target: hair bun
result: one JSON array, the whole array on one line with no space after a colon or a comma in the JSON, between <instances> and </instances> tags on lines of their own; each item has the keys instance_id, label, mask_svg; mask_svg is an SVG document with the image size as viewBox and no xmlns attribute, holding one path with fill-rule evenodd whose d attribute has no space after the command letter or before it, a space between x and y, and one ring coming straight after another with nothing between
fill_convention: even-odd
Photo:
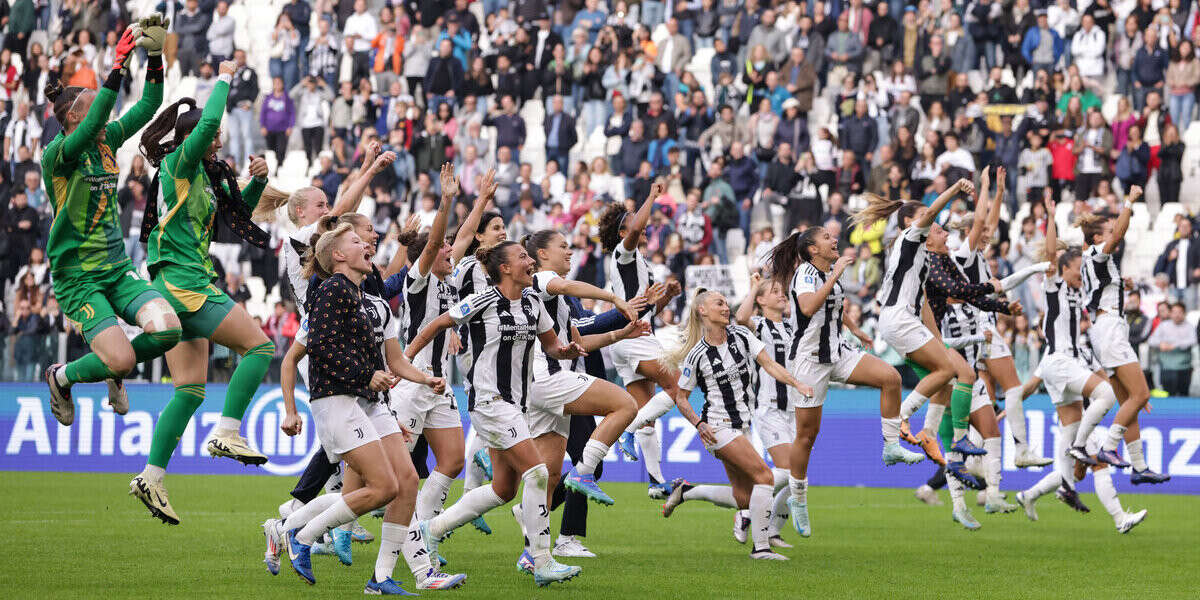
<instances>
[{"instance_id":1,"label":"hair bun","mask_svg":"<svg viewBox=\"0 0 1200 600\"><path fill-rule=\"evenodd\" d=\"M61 96L65 89L60 79L50 79L47 83L43 91L48 101L52 103L56 101Z\"/></svg>"}]
</instances>

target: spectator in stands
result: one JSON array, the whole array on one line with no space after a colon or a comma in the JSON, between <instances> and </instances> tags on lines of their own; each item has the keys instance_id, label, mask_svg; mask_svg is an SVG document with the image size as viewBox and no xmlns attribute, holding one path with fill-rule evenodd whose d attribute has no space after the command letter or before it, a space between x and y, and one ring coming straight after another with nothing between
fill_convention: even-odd
<instances>
[{"instance_id":1,"label":"spectator in stands","mask_svg":"<svg viewBox=\"0 0 1200 600\"><path fill-rule=\"evenodd\" d=\"M205 35L210 55L211 64L215 64L232 59L234 48L234 40L237 24L233 17L228 14L229 0L221 0L216 3L215 13ZM306 20L303 25L307 27ZM307 48L306 44L301 48Z\"/></svg>"},{"instance_id":2,"label":"spectator in stands","mask_svg":"<svg viewBox=\"0 0 1200 600\"><path fill-rule=\"evenodd\" d=\"M178 47L178 60L181 73L185 76L193 74L200 62L205 61L208 50L207 34L212 21L212 13L200 10L198 0L185 0L184 10L176 14L172 24L174 32L179 36Z\"/></svg>"},{"instance_id":3,"label":"spectator in stands","mask_svg":"<svg viewBox=\"0 0 1200 600\"><path fill-rule=\"evenodd\" d=\"M370 77L371 68L370 59L371 44L379 32L379 26L377 18L368 12L366 0L355 0L353 4L353 14L346 18L343 29L343 34L347 49L351 53L352 61L351 79L356 81Z\"/></svg>"},{"instance_id":4,"label":"spectator in stands","mask_svg":"<svg viewBox=\"0 0 1200 600\"><path fill-rule=\"evenodd\" d=\"M247 63L245 50L239 49L234 51L234 60L237 65L230 87L227 103L230 119L228 123L231 155L238 167L248 165L250 155L253 151L254 143L253 135L254 127L254 119L253 106L259 95L258 74Z\"/></svg>"},{"instance_id":5,"label":"spectator in stands","mask_svg":"<svg viewBox=\"0 0 1200 600\"><path fill-rule=\"evenodd\" d=\"M1171 299L1191 307L1197 306L1196 286L1200 279L1200 240L1193 230L1192 221L1185 216L1179 216L1177 221L1175 238L1170 241L1156 260L1154 267L1154 274L1164 274L1168 279Z\"/></svg>"},{"instance_id":6,"label":"spectator in stands","mask_svg":"<svg viewBox=\"0 0 1200 600\"><path fill-rule=\"evenodd\" d=\"M273 89L271 93L263 99L260 115L261 134L266 140L267 148L273 152L276 160L276 172L283 166L289 140L296 121L296 110L292 98L286 93L283 79L274 76L272 80Z\"/></svg>"},{"instance_id":7,"label":"spectator in stands","mask_svg":"<svg viewBox=\"0 0 1200 600\"><path fill-rule=\"evenodd\" d=\"M1170 319L1160 322L1148 339L1151 347L1158 351L1158 361L1160 368L1160 386L1173 396L1189 396L1192 372L1192 347L1197 344L1196 328L1186 321L1186 308L1182 303L1176 302L1170 306Z\"/></svg>"},{"instance_id":8,"label":"spectator in stands","mask_svg":"<svg viewBox=\"0 0 1200 600\"><path fill-rule=\"evenodd\" d=\"M553 96L551 103L551 111L547 113L543 125L546 138L546 156L548 160L554 160L561 164L569 164L569 151L577 142L575 118L564 112L564 101L562 96Z\"/></svg>"}]
</instances>

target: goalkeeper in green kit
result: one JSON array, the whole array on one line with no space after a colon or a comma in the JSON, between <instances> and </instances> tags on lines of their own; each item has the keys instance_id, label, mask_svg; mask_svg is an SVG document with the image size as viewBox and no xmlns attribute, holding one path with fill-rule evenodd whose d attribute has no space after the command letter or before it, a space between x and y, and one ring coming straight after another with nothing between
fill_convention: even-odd
<instances>
[{"instance_id":1,"label":"goalkeeper in green kit","mask_svg":"<svg viewBox=\"0 0 1200 600\"><path fill-rule=\"evenodd\" d=\"M218 215L225 225L247 242L267 249L271 237L250 220L266 184L267 166L263 158L255 158L248 169L253 177L243 189L230 165L218 159L220 125L236 63L224 62L219 65L219 78L202 111L190 97L166 107L147 127L141 138L141 151L157 170L149 191L141 235L148 246L148 265L154 287L171 305L181 321L182 340L165 355L175 386L174 396L157 421L146 468L130 482L130 491L158 518L169 524L179 524L179 518L170 504L163 481L167 464L192 416L204 400L210 339L242 356L228 384L222 415L206 447L211 455L231 458L246 464L260 465L268 461L239 434L243 415L268 370L276 348L241 305L235 303L212 283L217 279L209 249Z\"/></svg>"},{"instance_id":2,"label":"goalkeeper in green kit","mask_svg":"<svg viewBox=\"0 0 1200 600\"><path fill-rule=\"evenodd\" d=\"M44 375L51 391L51 411L62 425L72 425L75 411L70 389L73 384L108 381L110 406L118 415L128 412L128 401L121 379L138 364L162 355L180 340L180 322L163 297L144 279L139 276L126 253L116 195L119 172L114 151L153 117L163 97L163 70L161 52L167 22L157 13L126 29L116 46L113 69L98 92L80 87L65 87L53 79L44 91L63 130L45 148L41 162L45 189L54 213L47 244L54 293L66 316L81 333L93 352L66 365L51 365ZM149 54L145 85L141 99L116 121L108 122L133 49L140 46ZM145 330L130 341L117 322L117 316Z\"/></svg>"}]
</instances>

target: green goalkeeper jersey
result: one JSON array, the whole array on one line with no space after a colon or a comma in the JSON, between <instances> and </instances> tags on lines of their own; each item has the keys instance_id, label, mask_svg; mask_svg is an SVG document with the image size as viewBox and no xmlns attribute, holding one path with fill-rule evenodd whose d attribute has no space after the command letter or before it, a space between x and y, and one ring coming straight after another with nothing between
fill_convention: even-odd
<instances>
[{"instance_id":1,"label":"green goalkeeper jersey","mask_svg":"<svg viewBox=\"0 0 1200 600\"><path fill-rule=\"evenodd\" d=\"M58 134L45 148L41 162L45 189L54 213L47 243L47 254L55 277L68 277L85 272L127 268L130 264L125 248L116 196L119 172L114 151L152 119L162 99L163 87L161 82L153 82L148 79L140 100L116 121L105 124L115 103L116 93L104 86L98 91L85 118L70 135ZM104 135L103 142L96 141L102 131Z\"/></svg>"},{"instance_id":2,"label":"green goalkeeper jersey","mask_svg":"<svg viewBox=\"0 0 1200 600\"><path fill-rule=\"evenodd\" d=\"M217 276L209 252L217 209L217 204L210 179L203 166L203 159L218 133L230 85L224 81L217 81L196 126L176 149L163 158L159 166L159 182L158 223L150 234L148 242L148 265L153 275L166 264L183 267L199 280L210 281ZM254 178L242 192L243 199L252 210L256 205L266 184Z\"/></svg>"}]
</instances>

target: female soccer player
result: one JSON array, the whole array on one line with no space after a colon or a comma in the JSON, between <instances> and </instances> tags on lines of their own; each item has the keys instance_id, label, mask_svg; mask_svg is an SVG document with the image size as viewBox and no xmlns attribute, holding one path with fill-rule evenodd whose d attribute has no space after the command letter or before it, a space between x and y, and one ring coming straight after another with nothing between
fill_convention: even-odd
<instances>
[{"instance_id":1,"label":"female soccer player","mask_svg":"<svg viewBox=\"0 0 1200 600\"><path fill-rule=\"evenodd\" d=\"M128 412L128 400L120 380L138 364L162 355L180 340L180 322L168 303L135 269L126 253L116 194L118 173L115 151L154 116L163 96L162 46L167 30L158 13L125 30L115 48L113 69L98 92L75 86L65 88L54 76L44 91L63 130L44 148L41 164L47 198L54 212L47 243L53 289L65 316L76 325L93 352L65 365L55 364L46 369L45 378L50 389L52 413L62 425L72 425L75 416L70 387L77 383L108 381L110 405L118 415ZM146 80L141 99L116 121L107 122L128 67L129 54L140 45L148 54ZM130 342L117 322L117 316L145 330Z\"/></svg>"},{"instance_id":2,"label":"female soccer player","mask_svg":"<svg viewBox=\"0 0 1200 600\"><path fill-rule=\"evenodd\" d=\"M973 447L966 438L972 389L975 379L974 372L957 353L949 351L936 337L937 326L924 298L924 287L929 270L926 240L936 215L959 193L971 194L974 190L973 183L961 178L927 207L918 202L890 201L867 194L869 205L852 219L858 224L870 225L899 210L898 223L903 230L887 256L887 266L877 298L882 306L879 321L881 334L885 342L906 358L929 370L901 405L901 435L909 442L919 445L931 459L940 464L944 462L936 437L936 430L946 407L936 402L931 404L925 415L925 425L916 437L908 434L907 419L953 379L958 380L950 400L954 422L955 450L969 450Z\"/></svg>"},{"instance_id":3,"label":"female soccer player","mask_svg":"<svg viewBox=\"0 0 1200 600\"><path fill-rule=\"evenodd\" d=\"M648 495L652 498L662 498L671 492L671 484L666 481L661 470L661 446L655 430L655 421L674 406L674 396L678 393L676 365L661 363L664 350L654 335L619 342L611 348L611 357L618 374L639 406L638 414L621 437L621 450L632 459L636 457L632 442L635 431L650 480ZM644 294L651 283L649 262L644 258L639 247L655 201L665 192L666 184L660 181L652 185L650 195L631 216L620 203L610 206L600 218L599 235L604 251L614 256L608 268L607 278L617 296L627 301ZM663 391L652 397L656 383Z\"/></svg>"},{"instance_id":4,"label":"female soccer player","mask_svg":"<svg viewBox=\"0 0 1200 600\"><path fill-rule=\"evenodd\" d=\"M1120 274L1115 253L1128 228L1133 204L1143 193L1139 186L1131 186L1122 211L1115 221L1098 215L1084 215L1076 221L1083 231L1086 248L1083 253L1083 286L1089 313L1095 315L1089 334L1101 365L1113 375L1118 400L1124 397L1109 429L1108 437L1097 457L1098 461L1123 468L1131 465L1122 460L1115 450L1128 429L1135 441L1125 443L1133 468L1130 480L1133 484L1166 482L1171 477L1150 471L1145 461L1137 414L1148 404L1149 390L1138 357L1129 342L1128 325L1124 317L1124 289L1126 284ZM1090 465L1094 462L1086 451L1086 442L1095 427L1114 404L1106 399L1094 399L1082 417L1080 426L1070 452L1079 461Z\"/></svg>"},{"instance_id":5,"label":"female soccer player","mask_svg":"<svg viewBox=\"0 0 1200 600\"><path fill-rule=\"evenodd\" d=\"M586 354L576 342L564 346L554 332L552 317L537 296L524 290L533 284L534 261L517 242L505 241L479 252L478 259L495 285L470 296L423 328L405 350L407 357L417 356L437 335L452 327L466 325L472 358L467 377L472 382L468 393L470 417L477 436L481 436L492 454L493 478L491 485L474 488L438 516L418 523L430 554L436 556L438 543L447 533L515 497L519 478L525 483L522 498L525 531L529 532L535 582L541 586L575 577L582 569L560 564L551 557L547 494L548 470L532 441L524 412L529 399L535 340L540 341L549 359L570 360Z\"/></svg>"},{"instance_id":6,"label":"female soccer player","mask_svg":"<svg viewBox=\"0 0 1200 600\"><path fill-rule=\"evenodd\" d=\"M1041 496L1062 486L1064 501L1073 506L1079 502L1074 486L1076 481L1074 463L1079 458L1073 451L1081 425L1083 395L1091 398L1092 404L1103 402L1110 406L1117 400L1113 388L1101 373L1093 372L1081 333L1082 312L1086 309L1086 297L1083 290L1084 279L1081 269L1084 259L1078 250L1070 249L1057 256L1057 234L1054 219L1048 219L1045 240L1045 257L1054 259L1055 266L1048 270L1043 292L1046 309L1042 324L1042 332L1046 342L1045 353L1038 368L1057 412L1061 433L1056 451L1056 469L1028 490L1018 493L1015 498L1033 521L1037 518L1033 503ZM1054 204L1051 200L1047 206L1048 214L1053 214Z\"/></svg>"},{"instance_id":7,"label":"female soccer player","mask_svg":"<svg viewBox=\"0 0 1200 600\"><path fill-rule=\"evenodd\" d=\"M755 364L759 365L776 379L790 386L803 396L813 396L813 388L799 381L784 367L775 361L762 343L749 329L732 323L729 305L722 294L701 289L693 300L680 348L667 355L664 360L679 365L680 377L675 402L682 415L695 426L707 450L723 462L731 486L694 486L682 481L674 487L663 507L663 516L668 518L680 504L687 500L706 500L720 506L749 509L753 544L750 558L764 560L788 560L772 550L768 535L774 477L765 462L750 442L746 432L751 417L752 391ZM705 396L701 417L695 415L688 398L697 385Z\"/></svg>"},{"instance_id":8,"label":"female soccer player","mask_svg":"<svg viewBox=\"0 0 1200 600\"><path fill-rule=\"evenodd\" d=\"M376 235L364 217L361 225L369 239L365 242L348 222L321 236L308 256L306 273L324 280L313 292L310 304L311 312L295 342L299 353L311 351L312 410L316 432L331 461L346 461L347 468L342 493L324 495L295 511L283 522L273 519L263 524L267 539L266 563L271 574L278 574L280 548L286 543L292 568L310 584L316 584L310 557L312 544L328 529L349 523L371 509L385 505L382 540L373 575L364 588L365 594L407 594L392 578L397 557L403 553L420 589L444 589L461 585L466 576L441 574L433 567L419 535L409 531L418 482L406 446L408 436L387 407L386 392L402 378L444 392L445 380L418 371L403 355L398 342L398 325L382 297L363 292L364 281L375 273L370 261ZM285 432L299 434L301 425L289 392Z\"/></svg>"},{"instance_id":9,"label":"female soccer player","mask_svg":"<svg viewBox=\"0 0 1200 600\"><path fill-rule=\"evenodd\" d=\"M1033 455L1029 448L1021 394L1021 383L1018 377L1010 348L996 326L995 312L987 311L981 314L965 306L963 317L974 323L977 317L984 319L984 331L990 333L988 343L978 351L980 363L969 363L985 369L1002 391L1007 422L1016 446L1015 465L1020 468L1050 465L1054 460ZM981 185L972 226L966 239L952 255L971 284L982 284L993 279L983 248L990 242L999 222L1001 201L1005 193L1006 171L1002 166L996 169L996 195L988 201L989 169L985 167L981 173ZM1006 292L1024 280L1010 277L1001 282ZM1015 275L1032 275L1036 270L1035 266Z\"/></svg>"},{"instance_id":10,"label":"female soccer player","mask_svg":"<svg viewBox=\"0 0 1200 600\"><path fill-rule=\"evenodd\" d=\"M788 281L794 334L789 352L790 372L799 381L816 391L810 395L792 393L787 400L796 414L796 434L788 461L790 469L788 507L794 527L804 538L812 534L807 508L807 470L813 445L819 430L823 405L830 381L867 385L880 389L881 428L884 441L882 459L887 466L901 462L913 464L922 460L922 456L899 446L901 380L897 371L881 360L852 347L840 335L844 324L866 344L870 339L842 313L845 299L838 280L852 259L839 256L837 237L821 227L811 227L803 233L793 234L773 250L771 260L774 282Z\"/></svg>"},{"instance_id":11,"label":"female soccer player","mask_svg":"<svg viewBox=\"0 0 1200 600\"><path fill-rule=\"evenodd\" d=\"M166 354L176 393L157 422L146 468L130 482L131 493L145 504L153 516L173 525L180 521L168 500L163 480L169 459L195 410L203 402L207 377L208 338L243 356L230 379L221 418L206 448L211 455L229 457L246 464L261 465L268 460L239 435L241 419L270 365L275 347L246 311L212 283L217 278L208 252L217 213L236 234L257 246L266 247L271 237L252 223L250 216L266 181L266 163L260 159L251 163L252 181L241 191L229 165L217 159L220 124L236 63L221 62L218 80L203 111L195 108L195 101L187 97L166 108L142 134L141 149L151 164L158 167L147 204L142 230L142 241L148 241L148 265L155 288L171 303L182 324L182 341ZM173 131L173 141L164 146L161 139ZM180 106L189 108L180 115ZM157 196L161 193L161 213Z\"/></svg>"}]
</instances>

